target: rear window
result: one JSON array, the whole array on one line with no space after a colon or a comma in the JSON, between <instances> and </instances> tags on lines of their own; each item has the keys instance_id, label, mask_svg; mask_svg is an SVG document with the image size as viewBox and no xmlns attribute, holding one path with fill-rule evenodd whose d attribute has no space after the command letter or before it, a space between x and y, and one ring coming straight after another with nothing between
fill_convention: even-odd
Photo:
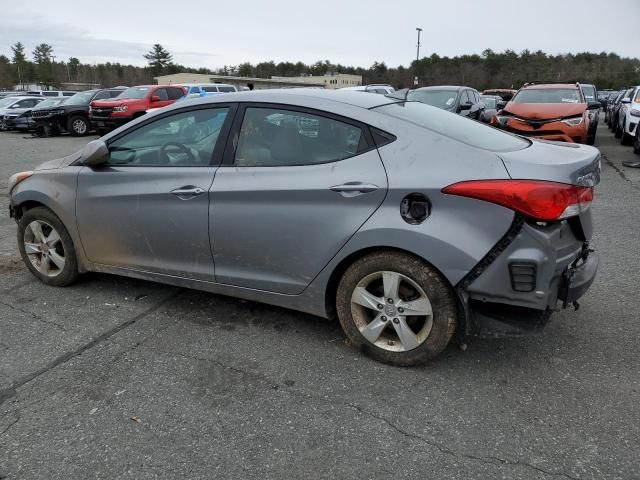
<instances>
[{"instance_id":1,"label":"rear window","mask_svg":"<svg viewBox=\"0 0 640 480\"><path fill-rule=\"evenodd\" d=\"M440 108L445 109L452 108L454 105L458 94L458 90L415 90L409 92L406 99L420 102Z\"/></svg>"},{"instance_id":2,"label":"rear window","mask_svg":"<svg viewBox=\"0 0 640 480\"><path fill-rule=\"evenodd\" d=\"M582 101L579 90L578 89L564 88L531 88L527 89L521 90L510 100L515 103L581 103Z\"/></svg>"},{"instance_id":3,"label":"rear window","mask_svg":"<svg viewBox=\"0 0 640 480\"><path fill-rule=\"evenodd\" d=\"M372 109L379 112L404 120L475 147L496 152L520 150L530 146L529 141L478 122L447 111L418 102L406 102L383 105Z\"/></svg>"}]
</instances>

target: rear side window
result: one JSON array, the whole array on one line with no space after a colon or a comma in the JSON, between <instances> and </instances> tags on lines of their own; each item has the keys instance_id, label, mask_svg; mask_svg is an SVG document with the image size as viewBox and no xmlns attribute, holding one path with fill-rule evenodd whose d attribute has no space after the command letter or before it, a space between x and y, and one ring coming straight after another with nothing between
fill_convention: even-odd
<instances>
[{"instance_id":1,"label":"rear side window","mask_svg":"<svg viewBox=\"0 0 640 480\"><path fill-rule=\"evenodd\" d=\"M285 166L308 165L332 162L348 158L357 155L359 151L366 149L366 142L361 128L335 119L307 113L280 109L249 107L245 112L237 143L234 162L236 166Z\"/></svg>"},{"instance_id":2,"label":"rear side window","mask_svg":"<svg viewBox=\"0 0 640 480\"><path fill-rule=\"evenodd\" d=\"M59 96L58 93L59 92L51 92L43 91L42 94L43 96L50 97Z\"/></svg>"},{"instance_id":3,"label":"rear side window","mask_svg":"<svg viewBox=\"0 0 640 480\"><path fill-rule=\"evenodd\" d=\"M206 87L202 87L205 92L212 93L212 92L216 93L218 92L218 88L214 86L204 86Z\"/></svg>"},{"instance_id":4,"label":"rear side window","mask_svg":"<svg viewBox=\"0 0 640 480\"><path fill-rule=\"evenodd\" d=\"M228 86L219 86L218 89L219 92L227 93L236 91L234 87Z\"/></svg>"},{"instance_id":5,"label":"rear side window","mask_svg":"<svg viewBox=\"0 0 640 480\"><path fill-rule=\"evenodd\" d=\"M530 142L526 140L470 119L462 117L453 113L418 102L406 102L383 105L371 110L398 118L428 129L432 131L475 147L496 152L520 150L529 146Z\"/></svg>"}]
</instances>

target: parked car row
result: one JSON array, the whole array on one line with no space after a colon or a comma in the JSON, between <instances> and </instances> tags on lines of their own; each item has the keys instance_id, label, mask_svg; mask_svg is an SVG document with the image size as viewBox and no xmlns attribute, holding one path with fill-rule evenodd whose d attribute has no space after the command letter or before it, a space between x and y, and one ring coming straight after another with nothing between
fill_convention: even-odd
<instances>
[{"instance_id":1,"label":"parked car row","mask_svg":"<svg viewBox=\"0 0 640 480\"><path fill-rule=\"evenodd\" d=\"M220 94L238 91L233 85L221 84L187 84L183 85L148 85L87 90L82 92L61 92L55 91L31 91L22 96L9 95L0 100L0 130L45 131L47 135L67 133L77 136L83 136L94 130L101 135L146 113L169 105L175 102L189 98Z\"/></svg>"},{"instance_id":2,"label":"parked car row","mask_svg":"<svg viewBox=\"0 0 640 480\"><path fill-rule=\"evenodd\" d=\"M608 126L616 138L620 139L622 145L634 145L634 153L640 154L640 130L638 127L640 120L640 86L634 86L621 91L608 103L605 115L605 120Z\"/></svg>"}]
</instances>

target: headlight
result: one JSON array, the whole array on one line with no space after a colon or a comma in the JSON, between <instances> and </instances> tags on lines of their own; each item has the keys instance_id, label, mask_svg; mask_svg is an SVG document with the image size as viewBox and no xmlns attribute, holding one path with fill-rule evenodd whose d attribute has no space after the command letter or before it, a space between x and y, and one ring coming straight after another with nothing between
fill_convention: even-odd
<instances>
[{"instance_id":1,"label":"headlight","mask_svg":"<svg viewBox=\"0 0 640 480\"><path fill-rule=\"evenodd\" d=\"M640 117L640 110L637 110L631 109L629 113L633 116L636 117Z\"/></svg>"},{"instance_id":2,"label":"headlight","mask_svg":"<svg viewBox=\"0 0 640 480\"><path fill-rule=\"evenodd\" d=\"M9 180L8 184L8 188L9 194L10 194L13 188L18 184L24 180L25 180L34 174L34 172L32 171L26 171L24 172L20 172L12 175Z\"/></svg>"},{"instance_id":3,"label":"headlight","mask_svg":"<svg viewBox=\"0 0 640 480\"><path fill-rule=\"evenodd\" d=\"M501 128L505 127L509 119L513 118L513 116L511 115L496 115L495 120L495 124L499 127Z\"/></svg>"},{"instance_id":4,"label":"headlight","mask_svg":"<svg viewBox=\"0 0 640 480\"><path fill-rule=\"evenodd\" d=\"M568 125L572 126L576 126L580 125L583 121L583 116L578 116L574 117L571 117L563 119L562 122Z\"/></svg>"},{"instance_id":5,"label":"headlight","mask_svg":"<svg viewBox=\"0 0 640 480\"><path fill-rule=\"evenodd\" d=\"M118 106L114 107L113 111L116 112L123 112L128 110L128 106L126 105L122 105L124 106Z\"/></svg>"}]
</instances>

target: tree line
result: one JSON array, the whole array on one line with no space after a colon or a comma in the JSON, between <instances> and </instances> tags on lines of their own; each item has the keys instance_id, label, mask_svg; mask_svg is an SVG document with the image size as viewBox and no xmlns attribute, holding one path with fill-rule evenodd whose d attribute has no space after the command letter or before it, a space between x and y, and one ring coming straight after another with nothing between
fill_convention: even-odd
<instances>
[{"instance_id":1,"label":"tree line","mask_svg":"<svg viewBox=\"0 0 640 480\"><path fill-rule=\"evenodd\" d=\"M524 50L518 53L508 49L500 53L488 49L479 54L449 57L436 54L413 61L409 66L388 67L384 62L375 62L368 68L335 64L328 60L321 60L312 64L268 61L254 64L247 62L236 65L226 65L212 72L217 74L267 78L274 76L322 75L333 72L363 75L363 83L388 83L397 88L412 87L417 76L419 86L451 84L471 86L481 90L489 87L517 88L525 82L534 80L549 81L565 80L596 84L601 89L640 84L640 59L621 57L614 53L584 53L551 55L544 52ZM66 61L56 61L53 46L43 43L36 45L29 55L21 41L11 45L11 58L0 54L0 89L12 89L16 85L36 84L56 88L66 82L96 84L106 87L154 83L154 76L182 72L210 74L209 68L193 68L174 63L172 55L159 43L143 56L149 64L144 67L109 62L97 64L82 63L77 57L71 57Z\"/></svg>"}]
</instances>

